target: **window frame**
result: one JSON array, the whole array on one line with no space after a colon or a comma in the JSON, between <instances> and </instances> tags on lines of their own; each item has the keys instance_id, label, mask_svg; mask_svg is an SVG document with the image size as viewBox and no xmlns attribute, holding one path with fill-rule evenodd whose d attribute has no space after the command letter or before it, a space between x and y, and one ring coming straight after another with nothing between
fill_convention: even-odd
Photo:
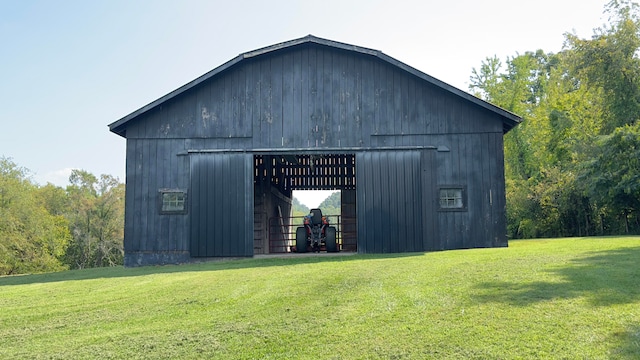
<instances>
[{"instance_id":1,"label":"window frame","mask_svg":"<svg viewBox=\"0 0 640 360\"><path fill-rule=\"evenodd\" d=\"M441 185L437 187L437 191L438 211L447 212L460 212L467 211L467 191L466 186L460 185ZM453 190L460 191L460 200L463 206L459 207L442 207L442 201L443 199L441 195L442 191L446 191L448 190Z\"/></svg>"},{"instance_id":2,"label":"window frame","mask_svg":"<svg viewBox=\"0 0 640 360\"><path fill-rule=\"evenodd\" d=\"M158 206L158 210L161 215L174 215L187 214L188 204L188 195L187 190L183 189L159 189ZM165 209L165 195L169 194L182 194L183 198L182 200L183 208L181 209Z\"/></svg>"}]
</instances>

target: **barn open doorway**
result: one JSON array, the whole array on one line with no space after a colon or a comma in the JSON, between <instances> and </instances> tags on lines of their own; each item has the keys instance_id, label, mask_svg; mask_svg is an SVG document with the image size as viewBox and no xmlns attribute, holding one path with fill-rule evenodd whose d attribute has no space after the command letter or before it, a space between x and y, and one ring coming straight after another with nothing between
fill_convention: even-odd
<instances>
[{"instance_id":1,"label":"barn open doorway","mask_svg":"<svg viewBox=\"0 0 640 360\"><path fill-rule=\"evenodd\" d=\"M329 211L335 216L330 220L339 226L341 250L356 251L356 192L355 154L299 153L295 154L285 152L281 153L258 154L254 155L254 254L262 254L291 252L296 226L300 225L302 217L292 212L295 191L312 191L337 192L340 197L339 214L333 214L334 210Z\"/></svg>"}]
</instances>

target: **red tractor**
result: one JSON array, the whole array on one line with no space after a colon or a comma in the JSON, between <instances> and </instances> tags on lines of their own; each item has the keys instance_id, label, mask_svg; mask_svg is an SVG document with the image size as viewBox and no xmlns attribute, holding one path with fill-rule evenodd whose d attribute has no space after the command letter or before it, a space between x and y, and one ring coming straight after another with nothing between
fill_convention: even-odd
<instances>
[{"instance_id":1,"label":"red tractor","mask_svg":"<svg viewBox=\"0 0 640 360\"><path fill-rule=\"evenodd\" d=\"M309 215L305 216L304 221L304 226L298 227L296 231L296 251L299 253L304 253L310 250L314 252L319 252L324 249L328 252L337 252L339 251L336 239L336 229L334 226L330 226L327 218L323 216L320 209L311 209Z\"/></svg>"}]
</instances>

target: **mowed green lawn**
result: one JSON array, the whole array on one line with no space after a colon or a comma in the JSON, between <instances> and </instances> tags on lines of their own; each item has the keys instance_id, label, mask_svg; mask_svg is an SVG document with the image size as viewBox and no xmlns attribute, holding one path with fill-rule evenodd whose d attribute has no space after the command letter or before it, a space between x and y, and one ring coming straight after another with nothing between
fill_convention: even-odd
<instances>
[{"instance_id":1,"label":"mowed green lawn","mask_svg":"<svg viewBox=\"0 0 640 360\"><path fill-rule=\"evenodd\" d=\"M331 256L277 259L253 259L185 265L126 269L111 268L0 278L0 358L5 359L167 359L406 359L521 359L639 359L640 355L640 237L596 238L512 241L509 248L387 255Z\"/></svg>"}]
</instances>

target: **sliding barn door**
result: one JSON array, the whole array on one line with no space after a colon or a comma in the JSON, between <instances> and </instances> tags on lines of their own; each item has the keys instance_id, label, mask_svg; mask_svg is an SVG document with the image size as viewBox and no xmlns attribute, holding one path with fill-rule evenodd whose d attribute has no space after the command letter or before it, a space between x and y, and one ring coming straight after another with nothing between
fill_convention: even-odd
<instances>
[{"instance_id":1,"label":"sliding barn door","mask_svg":"<svg viewBox=\"0 0 640 360\"><path fill-rule=\"evenodd\" d=\"M191 184L189 196L191 225L190 234L190 251L192 257L220 257L253 256L253 155L247 154L215 153L217 154L194 154L190 155Z\"/></svg>"},{"instance_id":2,"label":"sliding barn door","mask_svg":"<svg viewBox=\"0 0 640 360\"><path fill-rule=\"evenodd\" d=\"M357 248L359 253L390 253L423 251L423 244L421 174L420 170L421 158L419 151L382 151L380 152L367 152L358 154L356 160L357 184L356 188L357 226L358 241Z\"/></svg>"}]
</instances>

